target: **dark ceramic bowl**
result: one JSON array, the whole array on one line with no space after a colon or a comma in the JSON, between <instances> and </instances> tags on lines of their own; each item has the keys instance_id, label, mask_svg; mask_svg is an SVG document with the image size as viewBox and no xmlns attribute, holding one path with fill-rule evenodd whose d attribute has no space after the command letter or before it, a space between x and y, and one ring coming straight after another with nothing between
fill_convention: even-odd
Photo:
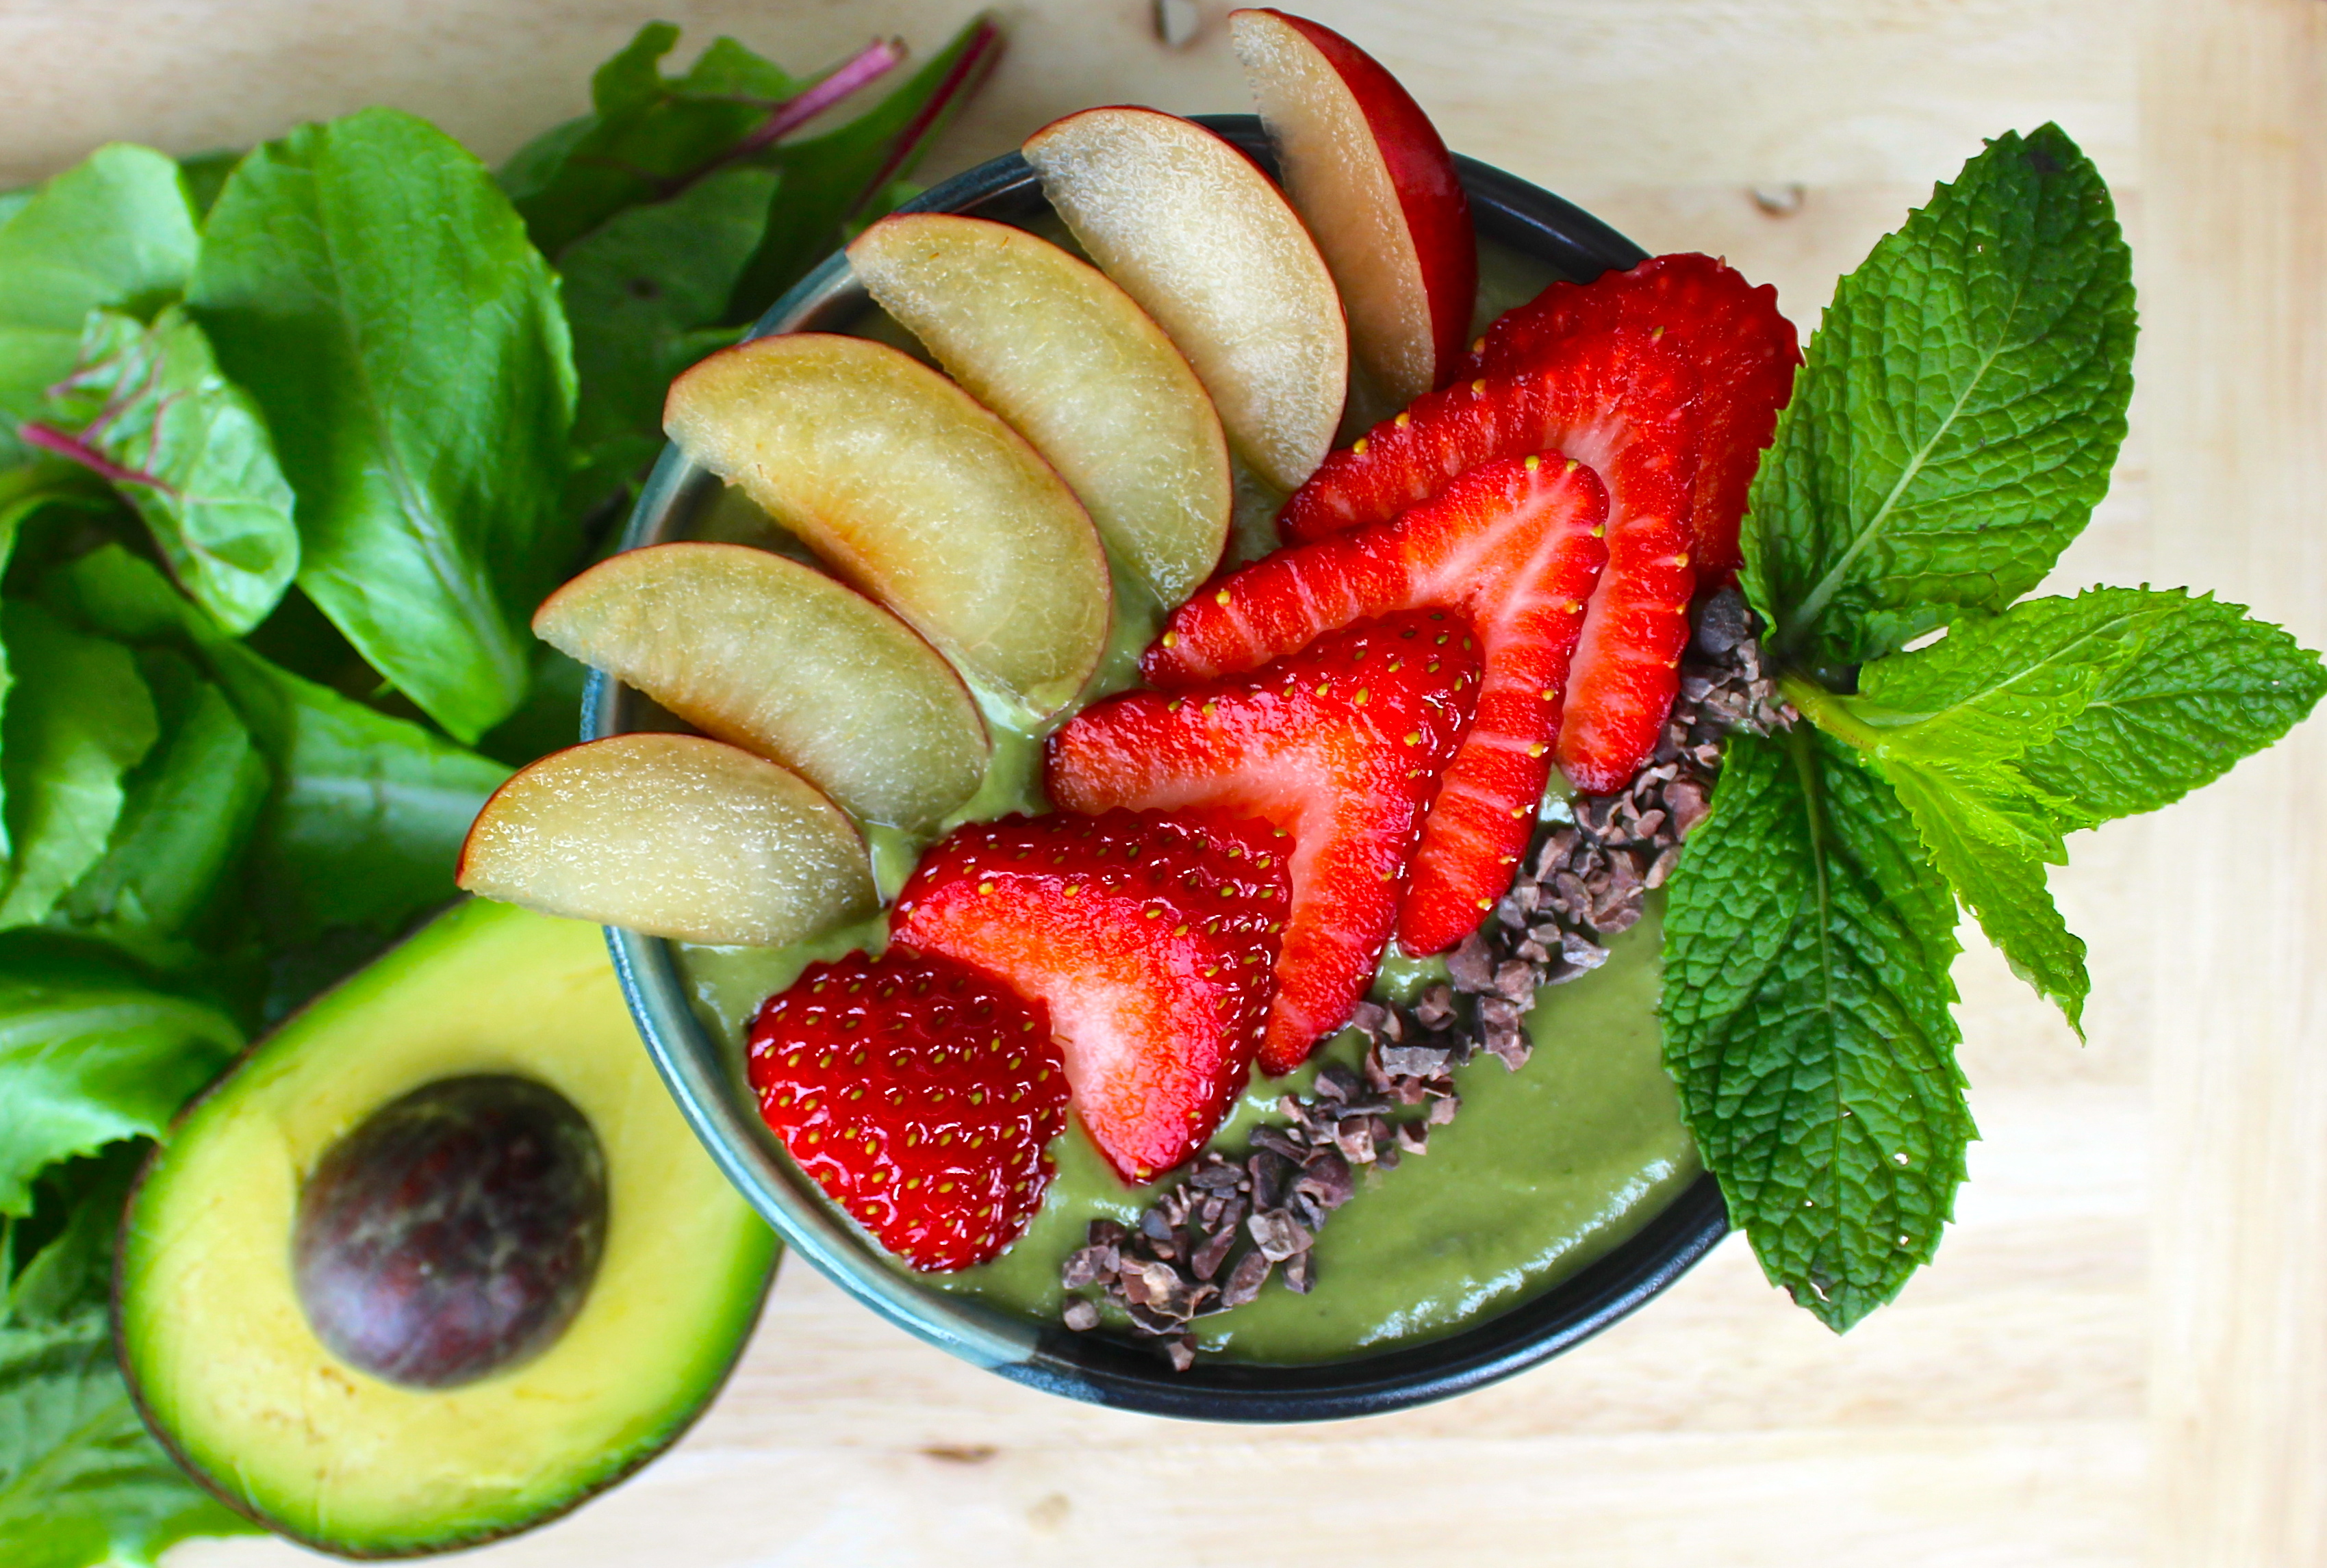
<instances>
[{"instance_id":1,"label":"dark ceramic bowl","mask_svg":"<svg viewBox=\"0 0 2327 1568\"><path fill-rule=\"evenodd\" d=\"M1276 1365L1201 1360L1186 1374L1172 1373L1153 1349L1032 1323L961 1296L925 1287L884 1263L868 1242L828 1207L764 1128L737 1059L696 1018L668 942L611 928L609 939L627 998L651 1054L683 1111L724 1171L800 1256L888 1321L968 1361L1038 1389L1107 1405L1193 1419L1272 1422L1341 1418L1385 1412L1452 1395L1509 1375L1565 1350L1628 1314L1677 1278L1726 1233L1726 1215L1715 1181L1702 1177L1624 1244L1551 1289L1444 1338L1323 1364ZM1645 253L1615 231L1556 197L1491 167L1457 158L1480 235L1576 279L1637 264ZM1023 223L1048 210L1030 167L1015 153L960 174L907 204L907 210L954 212ZM670 447L652 471L622 540L625 549L683 537L717 482ZM834 256L803 280L761 320L753 334L846 328L868 303L842 256ZM618 733L635 725L637 697L618 685L595 677L584 700L584 738ZM1266 162L1266 145L1255 117L1204 117L1202 122Z\"/></svg>"}]
</instances>

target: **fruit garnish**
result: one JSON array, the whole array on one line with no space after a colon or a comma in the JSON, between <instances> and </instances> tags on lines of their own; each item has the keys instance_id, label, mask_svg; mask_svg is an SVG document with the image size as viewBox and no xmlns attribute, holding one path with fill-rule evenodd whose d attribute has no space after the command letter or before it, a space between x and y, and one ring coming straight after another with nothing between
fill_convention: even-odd
<instances>
[{"instance_id":1,"label":"fruit garnish","mask_svg":"<svg viewBox=\"0 0 2327 1568\"><path fill-rule=\"evenodd\" d=\"M575 658L609 673L709 733L795 770L859 819L907 828L925 827L971 796L985 774L991 744L972 698L950 666L909 627L852 589L798 562L759 549L727 544L677 542L620 553L575 577L545 602L532 619L535 634Z\"/></svg>"},{"instance_id":2,"label":"fruit garnish","mask_svg":"<svg viewBox=\"0 0 2327 1568\"><path fill-rule=\"evenodd\" d=\"M1096 263L1157 322L1191 364L1217 407L1229 443L1266 483L1288 491L1308 477L1331 446L1347 391L1349 338L1334 282L1306 229L1279 191L1241 151L1201 126L1156 110L1105 107L1069 116L1034 133L1022 149L1051 202Z\"/></svg>"},{"instance_id":3,"label":"fruit garnish","mask_svg":"<svg viewBox=\"0 0 2327 1568\"><path fill-rule=\"evenodd\" d=\"M1221 809L1261 819L1276 831L1289 862L1291 903L1260 1063L1273 1076L1298 1067L1317 1042L1343 1023L1369 985L1391 934L1423 813L1468 725L1478 691L1479 656L1469 624L1457 611L1410 611L1328 634L1295 655L1251 674L1171 693L1132 691L1090 706L1050 738L1045 779L1051 800L1067 811Z\"/></svg>"},{"instance_id":4,"label":"fruit garnish","mask_svg":"<svg viewBox=\"0 0 2327 1568\"><path fill-rule=\"evenodd\" d=\"M1559 731L1566 681L1589 601L1607 560L1608 493L1592 470L1554 453L1501 459L1467 471L1431 499L1385 522L1285 549L1234 573L1178 611L1141 666L1149 682L1169 691L1257 667L1355 621L1421 607L1458 611L1477 639L1482 674L1473 720L1431 801L1397 924L1400 947L1418 956L1449 948L1476 927L1509 885L1535 822Z\"/></svg>"},{"instance_id":5,"label":"fruit garnish","mask_svg":"<svg viewBox=\"0 0 2327 1568\"><path fill-rule=\"evenodd\" d=\"M923 1271L953 1271L988 1260L1014 1239L1041 1203L1053 1172L1046 1148L1064 1125L1067 1083L1045 1009L990 975L941 956L893 947L878 960L857 954L809 966L792 986L764 1003L747 1030L746 1069L764 1119L800 1168L889 1251Z\"/></svg>"},{"instance_id":6,"label":"fruit garnish","mask_svg":"<svg viewBox=\"0 0 2327 1568\"><path fill-rule=\"evenodd\" d=\"M1101 816L1015 817L962 827L931 848L900 893L892 919L892 939L986 970L1048 1009L1077 1114L1102 1154L1126 1182L1143 1182L1188 1159L1211 1135L1243 1085L1261 1039L1289 902L1285 858L1266 826L1213 815L1185 819L1115 810Z\"/></svg>"},{"instance_id":7,"label":"fruit garnish","mask_svg":"<svg viewBox=\"0 0 2327 1568\"><path fill-rule=\"evenodd\" d=\"M1287 537L1302 541L1384 519L1437 493L1463 471L1499 459L1555 450L1595 470L1608 488L1608 563L1589 605L1567 683L1556 760L1571 783L1588 792L1619 788L1648 756L1672 699L1694 583L1687 534L1698 436L1698 378L1684 359L1649 331L1628 328L1568 338L1537 369L1505 379L1477 378L1430 395L1326 460L1315 477L1289 500L1278 521Z\"/></svg>"},{"instance_id":8,"label":"fruit garnish","mask_svg":"<svg viewBox=\"0 0 2327 1568\"><path fill-rule=\"evenodd\" d=\"M1740 559L1737 534L1761 453L1770 444L1802 359L1796 328L1778 310L1774 286L1752 285L1724 263L1702 254L1682 253L1653 257L1628 271L1612 271L1589 283L1554 282L1532 301L1509 311L1490 326L1464 373L1492 378L1521 373L1556 358L1559 342L1578 334L1625 326L1658 331L1697 369L1703 390L1702 425L1690 527L1692 555L1701 586L1718 587L1734 577Z\"/></svg>"},{"instance_id":9,"label":"fruit garnish","mask_svg":"<svg viewBox=\"0 0 2327 1568\"><path fill-rule=\"evenodd\" d=\"M721 742L695 736L642 731L591 742L543 757L515 774L485 803L463 847L455 881L466 891L538 910L696 942L751 946L783 946L871 913L878 904L864 843L846 817L813 787L784 768Z\"/></svg>"},{"instance_id":10,"label":"fruit garnish","mask_svg":"<svg viewBox=\"0 0 2327 1568\"><path fill-rule=\"evenodd\" d=\"M1267 8L1231 12L1230 37L1276 153L1283 184L1330 267L1348 316L1351 350L1395 403L1404 404L1445 382L1462 366L1478 281L1476 245L1466 197L1445 145L1415 100L1386 69L1343 36L1310 20Z\"/></svg>"},{"instance_id":11,"label":"fruit garnish","mask_svg":"<svg viewBox=\"0 0 2327 1568\"><path fill-rule=\"evenodd\" d=\"M1087 512L1051 467L1013 429L945 378L894 349L860 339L805 332L758 339L710 356L673 382L666 409L667 430L690 458L735 484L837 571L910 623L963 672L1039 720L1066 705L1096 666L1107 635L1111 602L1106 561Z\"/></svg>"},{"instance_id":12,"label":"fruit garnish","mask_svg":"<svg viewBox=\"0 0 2327 1568\"><path fill-rule=\"evenodd\" d=\"M1220 420L1196 374L1161 328L1117 284L1047 240L1007 225L950 214L895 215L872 226L847 247L852 269L883 309L914 333L967 391L1005 419L1051 463L1081 499L1111 554L1147 584L1164 606L1176 604L1217 565L1226 541L1233 503L1231 471Z\"/></svg>"}]
</instances>

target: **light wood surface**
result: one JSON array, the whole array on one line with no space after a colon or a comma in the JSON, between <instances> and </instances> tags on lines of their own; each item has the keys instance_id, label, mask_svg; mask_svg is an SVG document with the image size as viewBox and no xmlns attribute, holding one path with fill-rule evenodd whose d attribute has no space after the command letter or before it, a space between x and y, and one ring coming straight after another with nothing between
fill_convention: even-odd
<instances>
[{"instance_id":1,"label":"light wood surface","mask_svg":"<svg viewBox=\"0 0 2327 1568\"><path fill-rule=\"evenodd\" d=\"M968 1369L873 1321L804 1268L787 1273L742 1372L675 1453L566 1522L478 1555L492 1564L909 1564L1070 1562L1651 1564L2327 1564L2327 727L2319 725L2174 810L2080 836L2056 886L2070 924L2092 943L2095 991L2084 1048L1977 942L1960 966L1967 1062L1984 1138L1940 1259L1892 1306L1838 1340L1771 1292L1734 1241L1648 1311L1553 1365L1457 1402L1369 1422L1257 1431L1168 1423L1065 1405ZM2104 508L2056 579L2207 586L2327 642L2327 3L2275 0L1312 0L1305 9L1370 47L1405 78L1454 145L1580 200L1649 247L1723 251L1808 324L1838 274L1991 133L2059 119L2110 175L2135 246L2145 323L2133 435ZM0 0L0 183L42 175L112 137L186 151L271 135L294 120L385 100L432 116L491 158L583 103L586 70L650 15L735 35L802 68L889 31L928 47L969 9L961 0L655 4L653 0ZM1146 0L1033 0L1010 7L1012 55L944 154L950 168L1005 148L1056 112L1130 99L1187 111L1245 107L1214 0L1187 51L1155 42ZM192 1544L171 1568L257 1568L302 1557L275 1542Z\"/></svg>"}]
</instances>

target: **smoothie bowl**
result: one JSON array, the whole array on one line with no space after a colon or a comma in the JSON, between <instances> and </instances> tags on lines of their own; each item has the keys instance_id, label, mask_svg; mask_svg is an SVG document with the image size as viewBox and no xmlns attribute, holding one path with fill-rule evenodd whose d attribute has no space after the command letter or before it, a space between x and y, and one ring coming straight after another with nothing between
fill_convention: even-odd
<instances>
[{"instance_id":1,"label":"smoothie bowl","mask_svg":"<svg viewBox=\"0 0 2327 1568\"><path fill-rule=\"evenodd\" d=\"M1657 1013L1663 886L1713 790L1723 734L1779 714L1731 580L1743 489L1800 357L1772 296L1707 257L1655 257L1551 194L1447 152L1388 73L1330 33L1273 13L1239 13L1238 42L1266 118L1091 109L906 204L780 299L748 340L681 376L665 414L672 436L614 555L545 603L535 630L599 671L584 702L584 744L521 773L480 817L463 869L472 890L603 917L628 1000L662 1075L722 1170L802 1255L892 1322L1015 1381L1112 1405L1218 1420L1326 1419L1398 1408L1509 1374L1603 1329L1679 1276L1728 1227L1664 1068ZM543 845L687 798L712 803L651 858L544 871Z\"/></svg>"},{"instance_id":2,"label":"smoothie bowl","mask_svg":"<svg viewBox=\"0 0 2327 1568\"><path fill-rule=\"evenodd\" d=\"M1556 1354L1638 1307L1706 1252L1726 1229L1717 1185L1701 1171L1658 1056L1656 920L1652 915L1618 938L1600 970L1545 993L1528 1018L1536 1050L1523 1074L1482 1053L1453 1072L1464 1109L1419 1157L1375 1174L1315 1239L1314 1282L1305 1294L1272 1285L1248 1304L1191 1324L1204 1354L1177 1372L1136 1338L1065 1328L1061 1269L1099 1218L1133 1226L1165 1187L1125 1184L1074 1126L1055 1138L1056 1181L1026 1232L997 1260L951 1274L917 1274L902 1267L836 1209L771 1135L743 1069L743 1037L752 1013L813 959L837 957L864 938L858 931L777 949L697 946L608 929L627 994L664 1078L725 1172L802 1255L889 1320L966 1358L1028 1385L1096 1402L1178 1415L1238 1420L1325 1419L1382 1411L1458 1393ZM1565 202L1496 170L1458 159L1481 243L1481 313L1492 317L1557 276L1589 278L1642 260L1639 248ZM674 447L659 463L623 538L625 549L694 537L766 544L764 518ZM1033 171L1014 154L961 174L910 204L907 211L958 212L1061 235ZM804 331L898 335L838 256L773 308L754 335ZM1234 1154L1249 1151L1256 1128L1287 1124L1281 1098L1309 1094L1321 1068L1358 1068L1364 1041L1348 1033L1285 1078L1255 1078L1211 1142ZM634 690L600 676L586 698L586 735L615 735L660 722ZM1255 116L1219 116L1201 122L1261 160L1270 150ZM1413 965L1373 987L1377 1003L1419 996L1444 966ZM995 792L994 812L1033 807L1036 787L1021 763L1021 783Z\"/></svg>"}]
</instances>

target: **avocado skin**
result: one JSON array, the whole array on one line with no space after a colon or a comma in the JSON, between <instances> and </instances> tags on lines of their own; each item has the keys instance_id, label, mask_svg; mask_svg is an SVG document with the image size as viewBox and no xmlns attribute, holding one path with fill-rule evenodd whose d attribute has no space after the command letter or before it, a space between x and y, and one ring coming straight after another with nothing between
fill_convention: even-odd
<instances>
[{"instance_id":1,"label":"avocado skin","mask_svg":"<svg viewBox=\"0 0 2327 1568\"><path fill-rule=\"evenodd\" d=\"M596 928L481 901L462 901L251 1046L231 1069L188 1107L141 1170L122 1218L113 1292L114 1329L133 1402L156 1439L190 1476L229 1507L290 1541L346 1559L383 1561L484 1545L552 1522L633 1474L673 1445L707 1409L743 1354L774 1279L781 1244L718 1173L678 1115L633 1031ZM397 1508L385 1526L345 1528L345 1497L332 1498L342 1527L322 1528L262 1497L243 1449L224 1451L185 1425L188 1401L168 1376L177 1365L153 1330L187 1303L163 1292L152 1265L169 1250L153 1229L210 1127L233 1125L242 1097L279 1085L286 1064L307 1065L346 1031L345 1016L417 1005L447 967L491 983L500 1006L535 988L551 993L567 1022L586 1013L592 1039L546 1026L535 1037L542 1050L571 1054L595 1045L620 1097L575 1094L572 1081L549 1080L588 1113L624 1112L621 1124L659 1123L664 1138L647 1162L617 1143L608 1150L616 1214L637 1214L610 1237L608 1263L627 1262L633 1276L680 1280L699 1310L683 1320L651 1310L593 1313L603 1292L622 1291L621 1267L601 1274L574 1327L631 1319L636 1338L697 1348L664 1395L610 1442L578 1443L509 1507L454 1508L426 1519ZM443 1399L523 1410L541 1368L530 1366L449 1391L402 1389L373 1379L332 1358L300 1315L293 1340L313 1371L352 1394L405 1402ZM313 1138L316 1154L398 1094L461 1072L524 1070L523 1031L509 1031L467 1066L442 1037L476 1033L455 1005L442 1029L423 1027L437 1059ZM284 1188L274 1247L283 1299L267 1306L299 1313L289 1276L299 1172L275 1172ZM711 1255L656 1257L650 1241L678 1230L715 1231L720 1245ZM535 1404L538 1424L572 1440L572 1410ZM425 1433L398 1453L425 1468L443 1449ZM246 1315L232 1299L219 1316ZM554 1344L539 1361L560 1360Z\"/></svg>"}]
</instances>

